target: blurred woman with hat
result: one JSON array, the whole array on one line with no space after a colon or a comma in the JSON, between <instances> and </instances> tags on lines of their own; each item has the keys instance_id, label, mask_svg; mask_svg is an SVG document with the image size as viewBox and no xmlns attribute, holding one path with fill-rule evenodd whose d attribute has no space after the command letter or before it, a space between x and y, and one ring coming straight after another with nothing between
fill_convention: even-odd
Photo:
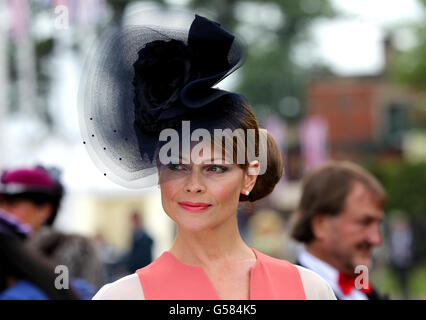
<instances>
[{"instance_id":1,"label":"blurred woman with hat","mask_svg":"<svg viewBox=\"0 0 426 320\"><path fill-rule=\"evenodd\" d=\"M78 295L71 289L67 290L58 290L55 286L55 280L57 276L54 263L41 254L26 245L25 240L29 237L43 225L51 225L56 217L63 194L63 188L56 176L40 166L33 168L22 168L4 171L1 176L0 185L0 299L23 299L27 300L52 299L68 300L79 299Z\"/></svg>"}]
</instances>

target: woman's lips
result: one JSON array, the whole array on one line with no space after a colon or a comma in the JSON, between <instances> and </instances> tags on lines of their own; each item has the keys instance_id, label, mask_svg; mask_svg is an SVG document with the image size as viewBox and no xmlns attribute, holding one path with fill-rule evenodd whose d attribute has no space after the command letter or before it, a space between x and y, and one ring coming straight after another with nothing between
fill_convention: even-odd
<instances>
[{"instance_id":1,"label":"woman's lips","mask_svg":"<svg viewBox=\"0 0 426 320\"><path fill-rule=\"evenodd\" d=\"M201 203L183 202L179 202L179 205L184 209L193 212L199 212L207 210L211 205L210 205L206 203Z\"/></svg>"}]
</instances>

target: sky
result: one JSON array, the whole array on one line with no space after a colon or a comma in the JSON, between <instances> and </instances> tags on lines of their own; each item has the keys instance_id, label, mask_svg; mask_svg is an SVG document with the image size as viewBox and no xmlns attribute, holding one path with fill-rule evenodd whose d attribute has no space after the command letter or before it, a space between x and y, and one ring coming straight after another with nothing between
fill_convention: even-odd
<instances>
[{"instance_id":1,"label":"sky","mask_svg":"<svg viewBox=\"0 0 426 320\"><path fill-rule=\"evenodd\" d=\"M312 33L315 44L315 50L311 50L312 47L301 49L304 62L311 60L319 59L329 64L336 73L343 75L373 74L379 71L383 66L382 38L384 38L386 29L392 26L400 26L396 35L396 44L399 49L406 49L413 45L414 39L402 26L422 19L421 5L415 0L330 0L336 9L343 13L342 17L332 20L319 21L313 25Z\"/></svg>"}]
</instances>

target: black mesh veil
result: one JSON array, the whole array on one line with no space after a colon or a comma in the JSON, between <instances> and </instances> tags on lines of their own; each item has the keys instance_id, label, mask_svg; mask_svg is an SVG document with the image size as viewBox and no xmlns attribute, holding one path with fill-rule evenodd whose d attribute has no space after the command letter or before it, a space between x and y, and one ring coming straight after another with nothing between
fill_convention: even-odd
<instances>
[{"instance_id":1,"label":"black mesh veil","mask_svg":"<svg viewBox=\"0 0 426 320\"><path fill-rule=\"evenodd\" d=\"M152 187L158 183L158 177L156 163L147 156L143 157L146 145L155 145L159 141L157 136L144 136L143 144L137 137L134 126L135 118L133 78L134 74L133 64L138 59L138 53L147 43L157 40L166 40L175 39L188 43L189 28L180 30L163 27L135 25L130 25L107 31L99 39L96 46L90 51L84 67L79 90L79 122L82 139L91 158L103 175L122 186L134 189ZM188 95L186 105L189 111L193 108L203 108L208 102L202 97L191 98L190 93L199 90L198 86L204 86L207 82L209 87L207 101L229 93L212 87L239 67L243 62L243 46L240 41L234 38L227 57L229 64L228 69L207 79L200 79L188 85Z\"/></svg>"}]
</instances>

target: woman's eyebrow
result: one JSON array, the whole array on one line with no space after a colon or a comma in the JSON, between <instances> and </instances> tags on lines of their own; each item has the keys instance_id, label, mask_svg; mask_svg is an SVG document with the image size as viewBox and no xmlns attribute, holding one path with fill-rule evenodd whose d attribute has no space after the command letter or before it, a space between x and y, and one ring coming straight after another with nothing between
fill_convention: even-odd
<instances>
[{"instance_id":1,"label":"woman's eyebrow","mask_svg":"<svg viewBox=\"0 0 426 320\"><path fill-rule=\"evenodd\" d=\"M202 161L202 163L206 163L206 161L209 161L209 163L213 163L218 160L220 160L220 163L224 163L225 162L225 158L224 160L223 157L221 158L216 158L206 159ZM189 160L185 157L179 156L179 160ZM189 161L186 162L189 163Z\"/></svg>"}]
</instances>

